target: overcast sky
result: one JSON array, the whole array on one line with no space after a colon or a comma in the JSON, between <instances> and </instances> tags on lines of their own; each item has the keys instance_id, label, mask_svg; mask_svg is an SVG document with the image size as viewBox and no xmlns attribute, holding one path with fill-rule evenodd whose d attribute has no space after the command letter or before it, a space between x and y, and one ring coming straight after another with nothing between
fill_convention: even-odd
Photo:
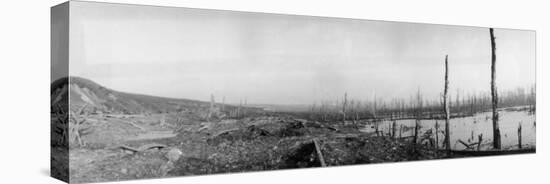
<instances>
[{"instance_id":1,"label":"overcast sky","mask_svg":"<svg viewBox=\"0 0 550 184\"><path fill-rule=\"evenodd\" d=\"M73 2L71 7L70 74L87 78L107 87L120 91L170 97L208 100L212 92L218 99L225 95L228 102L233 103L245 98L251 103L294 104L309 104L322 99L335 99L347 92L351 98L369 99L375 91L378 96L388 99L398 97L407 98L419 89L427 96L435 99L443 89L444 63L445 55L449 54L450 84L452 93L458 89L465 92L490 90L490 41L488 28L448 26L330 18L174 8ZM497 61L497 84L500 89L512 89L518 87L527 87L535 83L535 33L531 31L496 29Z\"/></svg>"}]
</instances>

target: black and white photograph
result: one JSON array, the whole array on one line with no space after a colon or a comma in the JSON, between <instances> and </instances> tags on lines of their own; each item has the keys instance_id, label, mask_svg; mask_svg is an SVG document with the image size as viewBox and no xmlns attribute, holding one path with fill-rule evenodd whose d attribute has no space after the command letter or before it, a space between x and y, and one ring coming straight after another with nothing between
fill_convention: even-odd
<instances>
[{"instance_id":1,"label":"black and white photograph","mask_svg":"<svg viewBox=\"0 0 550 184\"><path fill-rule=\"evenodd\" d=\"M52 175L72 183L83 183L242 172L368 164L530 153L536 153L535 31L529 30L426 24L229 11L72 1L52 8L52 37L60 37L52 46L69 49L54 53L51 79Z\"/></svg>"},{"instance_id":2,"label":"black and white photograph","mask_svg":"<svg viewBox=\"0 0 550 184\"><path fill-rule=\"evenodd\" d=\"M1 38L0 70L2 123L0 137L0 183L45 183L182 184L253 184L435 183L456 184L483 183L490 184L547 183L550 157L547 120L549 105L547 74L550 22L545 19L548 7L543 1L462 0L458 1L416 0L355 1L351 0L230 0L48 0L3 1L0 6Z\"/></svg>"}]
</instances>

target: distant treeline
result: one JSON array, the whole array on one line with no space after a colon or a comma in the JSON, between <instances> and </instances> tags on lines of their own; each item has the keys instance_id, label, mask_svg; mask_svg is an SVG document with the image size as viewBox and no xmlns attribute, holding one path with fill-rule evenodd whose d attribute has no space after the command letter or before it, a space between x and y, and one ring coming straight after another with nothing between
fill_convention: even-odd
<instances>
[{"instance_id":1,"label":"distant treeline","mask_svg":"<svg viewBox=\"0 0 550 184\"><path fill-rule=\"evenodd\" d=\"M399 98L401 99L384 100L375 97L371 100L357 100L344 98L331 101L323 101L311 105L309 111L301 112L289 112L289 114L318 121L340 121L344 119L348 121L384 119L444 119L443 102L443 96L439 99L427 99L423 97L420 89L416 94L408 99ZM449 98L449 106L452 117L457 117L470 116L476 113L490 111L491 109L491 96L490 92L469 93L463 94L457 91L455 95ZM533 86L528 89L522 88L517 88L513 90L499 92L499 108L525 106L531 113L535 113L535 105L536 101L535 86Z\"/></svg>"}]
</instances>

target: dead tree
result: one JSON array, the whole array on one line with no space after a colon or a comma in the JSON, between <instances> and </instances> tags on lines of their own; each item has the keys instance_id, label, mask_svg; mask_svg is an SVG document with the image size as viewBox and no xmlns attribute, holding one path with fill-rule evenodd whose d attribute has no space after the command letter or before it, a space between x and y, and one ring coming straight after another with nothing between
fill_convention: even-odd
<instances>
[{"instance_id":1,"label":"dead tree","mask_svg":"<svg viewBox=\"0 0 550 184\"><path fill-rule=\"evenodd\" d=\"M529 100L530 106L529 113L531 114L535 114L536 106L536 97L535 92L536 90L534 85L533 85L530 90L530 95L529 99L531 100Z\"/></svg>"},{"instance_id":2,"label":"dead tree","mask_svg":"<svg viewBox=\"0 0 550 184\"><path fill-rule=\"evenodd\" d=\"M241 113L242 104L242 100L240 100L239 106L237 108L237 113L236 114L237 118L239 118Z\"/></svg>"},{"instance_id":3,"label":"dead tree","mask_svg":"<svg viewBox=\"0 0 550 184\"><path fill-rule=\"evenodd\" d=\"M450 128L449 126L450 116L448 100L448 90L449 86L448 75L448 55L446 55L445 60L445 76L443 100L444 109L445 117L445 137L444 141L445 147L448 151L449 150L451 149L450 144L451 146L450 139Z\"/></svg>"},{"instance_id":4,"label":"dead tree","mask_svg":"<svg viewBox=\"0 0 550 184\"><path fill-rule=\"evenodd\" d=\"M327 119L327 113L328 109L327 105L328 106L325 101L321 101L321 106L319 111L320 111L322 118L321 116L322 121L325 121L326 123Z\"/></svg>"},{"instance_id":5,"label":"dead tree","mask_svg":"<svg viewBox=\"0 0 550 184\"><path fill-rule=\"evenodd\" d=\"M359 114L359 112L361 107L361 103L362 102L358 101L355 109L357 109L353 112L355 112L354 123L354 124L356 127L360 119Z\"/></svg>"},{"instance_id":6,"label":"dead tree","mask_svg":"<svg viewBox=\"0 0 550 184\"><path fill-rule=\"evenodd\" d=\"M413 143L416 147L416 145L418 141L418 137L420 126L419 121L421 121L417 119L416 118L415 123L413 138Z\"/></svg>"},{"instance_id":7,"label":"dead tree","mask_svg":"<svg viewBox=\"0 0 550 184\"><path fill-rule=\"evenodd\" d=\"M225 108L225 96L222 97L221 111L224 112Z\"/></svg>"},{"instance_id":8,"label":"dead tree","mask_svg":"<svg viewBox=\"0 0 550 184\"><path fill-rule=\"evenodd\" d=\"M402 138L403 127L402 123L400 126L399 133L399 138Z\"/></svg>"},{"instance_id":9,"label":"dead tree","mask_svg":"<svg viewBox=\"0 0 550 184\"><path fill-rule=\"evenodd\" d=\"M520 121L518 128L517 133L518 131L518 148L521 149L522 149L522 125Z\"/></svg>"},{"instance_id":10,"label":"dead tree","mask_svg":"<svg viewBox=\"0 0 550 184\"><path fill-rule=\"evenodd\" d=\"M436 150L439 149L439 138L438 134L439 130L439 124L437 120L436 119L435 126L435 148Z\"/></svg>"},{"instance_id":11,"label":"dead tree","mask_svg":"<svg viewBox=\"0 0 550 184\"><path fill-rule=\"evenodd\" d=\"M373 113L372 111L373 117L373 121L375 125L375 132L378 137L379 135L379 127L378 125L376 112L377 110L377 106L376 93L374 93L373 100L374 100L373 103Z\"/></svg>"},{"instance_id":12,"label":"dead tree","mask_svg":"<svg viewBox=\"0 0 550 184\"><path fill-rule=\"evenodd\" d=\"M391 130L392 138L396 138L397 137L396 134L396 127L397 125L396 120L393 120L392 127L391 125L392 129L391 128L392 132Z\"/></svg>"},{"instance_id":13,"label":"dead tree","mask_svg":"<svg viewBox=\"0 0 550 184\"><path fill-rule=\"evenodd\" d=\"M86 109L87 104L86 104L76 111L77 112L70 111L70 117L72 121L70 121L69 130L69 135L70 139L74 139L78 144L80 147L84 146L84 142L83 142L81 137L83 136L91 133L91 128L87 128L82 126L86 123L86 117L85 119L86 114L84 113L85 107ZM84 117L78 117L82 115Z\"/></svg>"},{"instance_id":14,"label":"dead tree","mask_svg":"<svg viewBox=\"0 0 550 184\"><path fill-rule=\"evenodd\" d=\"M478 135L478 145L477 150L480 151L482 145L483 139L483 134L479 134L481 135Z\"/></svg>"},{"instance_id":15,"label":"dead tree","mask_svg":"<svg viewBox=\"0 0 550 184\"><path fill-rule=\"evenodd\" d=\"M52 112L56 115L54 116L56 119L54 125L53 123L51 128L52 135L52 139L56 139L56 144L60 146L64 146L68 145L69 135L69 116L64 107L59 104L57 104L53 106Z\"/></svg>"},{"instance_id":16,"label":"dead tree","mask_svg":"<svg viewBox=\"0 0 550 184\"><path fill-rule=\"evenodd\" d=\"M346 113L347 99L347 91L344 96L342 110L343 118L342 122L345 126L346 117Z\"/></svg>"},{"instance_id":17,"label":"dead tree","mask_svg":"<svg viewBox=\"0 0 550 184\"><path fill-rule=\"evenodd\" d=\"M501 139L498 120L499 119L499 115L497 110L498 106L498 97L496 83L496 49L494 33L493 28L490 28L491 48L492 53L491 56L491 85L492 107L492 112L493 134L493 147L496 149L501 149Z\"/></svg>"},{"instance_id":18,"label":"dead tree","mask_svg":"<svg viewBox=\"0 0 550 184\"><path fill-rule=\"evenodd\" d=\"M248 107L247 109L248 103L247 97L245 97L244 102L244 108L242 109L243 117L246 117L248 113Z\"/></svg>"},{"instance_id":19,"label":"dead tree","mask_svg":"<svg viewBox=\"0 0 550 184\"><path fill-rule=\"evenodd\" d=\"M213 113L215 104L215 98L213 94L211 94L210 102L210 106L208 112L207 119L205 119L209 122L212 117L212 115L214 112Z\"/></svg>"},{"instance_id":20,"label":"dead tree","mask_svg":"<svg viewBox=\"0 0 550 184\"><path fill-rule=\"evenodd\" d=\"M350 107L349 112L348 119L352 120L353 125L354 124L356 123L355 116L355 110L356 112L355 105L355 101L352 99L350 102L349 109Z\"/></svg>"},{"instance_id":21,"label":"dead tree","mask_svg":"<svg viewBox=\"0 0 550 184\"><path fill-rule=\"evenodd\" d=\"M413 143L416 144L418 140L418 135L420 130L421 124L420 126L422 116L423 104L423 102L421 94L420 89L418 89L416 97L417 98L416 101L417 102L415 116L415 127L414 132Z\"/></svg>"},{"instance_id":22,"label":"dead tree","mask_svg":"<svg viewBox=\"0 0 550 184\"><path fill-rule=\"evenodd\" d=\"M458 88L457 88L456 92L456 96L455 109L456 113L459 114L460 112L460 92Z\"/></svg>"}]
</instances>

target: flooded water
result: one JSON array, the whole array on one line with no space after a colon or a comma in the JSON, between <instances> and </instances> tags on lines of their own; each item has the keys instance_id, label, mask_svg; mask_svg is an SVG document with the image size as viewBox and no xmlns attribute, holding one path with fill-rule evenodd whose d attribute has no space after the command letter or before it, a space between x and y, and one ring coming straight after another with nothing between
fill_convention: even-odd
<instances>
[{"instance_id":1,"label":"flooded water","mask_svg":"<svg viewBox=\"0 0 550 184\"><path fill-rule=\"evenodd\" d=\"M450 120L451 144L452 149L461 150L467 147L457 141L460 140L466 143L473 143L478 142L478 135L482 134L483 139L481 149L488 149L492 148L492 127L491 112L478 113L473 116L460 118L454 118ZM523 148L536 146L536 133L535 114L530 114L526 111L499 111L500 117L499 123L501 135L502 149L518 149L518 127L521 122L522 125L522 144ZM396 120L396 136L399 136L399 128L402 124L404 127L402 133L403 137L414 135L415 120L411 119L405 120ZM435 132L435 126L436 120L421 120L420 123L421 128L418 136L421 137L427 132ZM438 129L439 145L443 145L445 120L437 120L439 127ZM386 135L391 131L390 128L392 121L383 121L379 123L379 131L381 131ZM361 131L366 132L375 132L374 123L364 127ZM431 136L435 138L435 133Z\"/></svg>"}]
</instances>

